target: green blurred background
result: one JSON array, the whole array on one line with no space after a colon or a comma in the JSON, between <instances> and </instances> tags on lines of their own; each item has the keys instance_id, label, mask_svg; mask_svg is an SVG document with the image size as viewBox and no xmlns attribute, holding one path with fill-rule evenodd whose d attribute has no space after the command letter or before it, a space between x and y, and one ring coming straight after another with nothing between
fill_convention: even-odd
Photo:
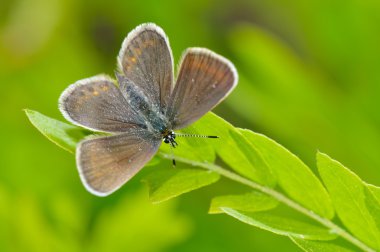
<instances>
[{"instance_id":1,"label":"green blurred background","mask_svg":"<svg viewBox=\"0 0 380 252\"><path fill-rule=\"evenodd\" d=\"M226 216L206 214L210 198L226 186L226 180L160 205L149 204L147 190L140 180L146 169L118 192L108 198L98 198L89 194L81 184L76 170L74 156L55 146L42 136L28 121L21 109L30 108L55 118L63 119L57 108L57 98L66 87L77 80L104 72L112 75L115 68L117 54L123 39L131 29L143 22L155 22L163 28L169 37L176 62L185 47L196 46L207 47L231 59L238 69L240 80L237 88L226 101L214 111L235 125L263 133L279 142L301 157L314 170L317 148L347 165L367 182L380 185L380 2L375 0L321 1L281 0L259 1L238 0L230 1L203 0L171 1L122 1L30 0L1 0L0 5L0 83L3 91L0 95L1 105L0 148L0 251L216 251L300 251L287 239L250 227Z\"/></svg>"}]
</instances>

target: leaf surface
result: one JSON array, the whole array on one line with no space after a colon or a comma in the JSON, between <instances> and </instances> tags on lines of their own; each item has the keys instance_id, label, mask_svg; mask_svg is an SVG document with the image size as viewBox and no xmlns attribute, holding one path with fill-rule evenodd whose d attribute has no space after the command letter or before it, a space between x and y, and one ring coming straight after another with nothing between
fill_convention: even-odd
<instances>
[{"instance_id":1,"label":"leaf surface","mask_svg":"<svg viewBox=\"0 0 380 252\"><path fill-rule=\"evenodd\" d=\"M46 137L55 144L69 152L74 153L77 143L82 139L87 136L91 134L91 132L85 129L69 124L60 121L46 116L36 111L25 109L25 112L31 123Z\"/></svg>"},{"instance_id":2,"label":"leaf surface","mask_svg":"<svg viewBox=\"0 0 380 252\"><path fill-rule=\"evenodd\" d=\"M276 214L263 212L251 213L237 211L230 208L221 208L225 213L245 223L271 232L280 235L291 236L304 239L315 240L328 240L335 239L336 235L330 232L328 229L298 220L282 216Z\"/></svg>"},{"instance_id":3,"label":"leaf surface","mask_svg":"<svg viewBox=\"0 0 380 252\"><path fill-rule=\"evenodd\" d=\"M264 211L272 209L276 207L279 203L278 201L266 195L256 191L237 195L225 195L216 197L212 199L209 211L210 214L224 213L220 208L229 208L242 211L249 212L253 212Z\"/></svg>"},{"instance_id":4,"label":"leaf surface","mask_svg":"<svg viewBox=\"0 0 380 252\"><path fill-rule=\"evenodd\" d=\"M275 174L279 185L289 196L304 206L322 216L331 219L334 215L334 210L329 196L322 184L309 168L296 156L279 144L265 136L248 130L241 129L240 131L248 140L252 144L259 150L268 165Z\"/></svg>"},{"instance_id":5,"label":"leaf surface","mask_svg":"<svg viewBox=\"0 0 380 252\"><path fill-rule=\"evenodd\" d=\"M366 203L365 186L362 180L358 176L338 162L332 159L324 153L317 153L317 161L318 169L323 181L329 192L338 215L341 220L344 224L352 233L369 246L376 249L380 249L380 233L368 208Z\"/></svg>"},{"instance_id":6,"label":"leaf surface","mask_svg":"<svg viewBox=\"0 0 380 252\"><path fill-rule=\"evenodd\" d=\"M159 203L170 199L180 195L202 187L206 186L215 182L220 178L220 175L214 172L204 170L194 169L185 169L171 168L152 172L142 180L149 186L149 194L150 200L154 203Z\"/></svg>"},{"instance_id":7,"label":"leaf surface","mask_svg":"<svg viewBox=\"0 0 380 252\"><path fill-rule=\"evenodd\" d=\"M355 251L346 247L336 243L333 241L326 242L324 241L314 241L301 239L293 237L291 237L291 240L304 251L307 252L353 252Z\"/></svg>"}]
</instances>

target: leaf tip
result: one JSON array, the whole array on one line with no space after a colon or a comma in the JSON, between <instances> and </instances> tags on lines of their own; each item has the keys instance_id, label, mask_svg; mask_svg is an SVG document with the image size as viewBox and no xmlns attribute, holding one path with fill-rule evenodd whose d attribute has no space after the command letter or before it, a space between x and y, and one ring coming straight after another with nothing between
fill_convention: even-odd
<instances>
[{"instance_id":1,"label":"leaf tip","mask_svg":"<svg viewBox=\"0 0 380 252\"><path fill-rule=\"evenodd\" d=\"M330 159L331 161L331 157L326 154L327 153L322 152L319 150L317 150L316 155L317 165L320 162L325 161L323 160Z\"/></svg>"},{"instance_id":2,"label":"leaf tip","mask_svg":"<svg viewBox=\"0 0 380 252\"><path fill-rule=\"evenodd\" d=\"M34 112L35 111L26 108L22 109L22 110L26 115L29 119L30 118L30 114Z\"/></svg>"}]
</instances>

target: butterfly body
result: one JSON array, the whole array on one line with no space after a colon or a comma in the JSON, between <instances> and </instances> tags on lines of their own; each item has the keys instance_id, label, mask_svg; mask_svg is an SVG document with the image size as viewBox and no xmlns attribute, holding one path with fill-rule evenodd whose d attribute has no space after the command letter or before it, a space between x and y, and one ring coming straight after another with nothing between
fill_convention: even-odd
<instances>
[{"instance_id":1,"label":"butterfly body","mask_svg":"<svg viewBox=\"0 0 380 252\"><path fill-rule=\"evenodd\" d=\"M59 98L59 108L65 118L75 124L91 130L110 133L109 136L85 139L78 144L76 152L76 162L81 180L88 191L98 196L107 196L119 188L136 174L154 155L158 150L162 142L169 144L173 147L177 146L175 130L181 129L193 123L209 111L225 98L237 84L237 71L231 62L223 57L205 48L189 48L183 54L176 80L174 79L173 58L168 39L162 29L154 24L148 23L139 26L128 34L122 45L118 58L118 70L116 74L116 81L105 75L96 76L78 81L67 88Z\"/></svg>"},{"instance_id":2,"label":"butterfly body","mask_svg":"<svg viewBox=\"0 0 380 252\"><path fill-rule=\"evenodd\" d=\"M148 98L138 86L122 77L118 77L119 83L125 82L123 86L125 86L126 90L126 100L128 104L141 118L141 120L145 122L145 126L140 126L154 134L157 138L161 137L164 143L170 144L172 147L176 147L178 145L175 139L175 135L174 131L170 129L171 126L166 117L165 112L166 112L163 108L159 108L156 104L151 103Z\"/></svg>"},{"instance_id":3,"label":"butterfly body","mask_svg":"<svg viewBox=\"0 0 380 252\"><path fill-rule=\"evenodd\" d=\"M116 74L118 81L121 85L125 87L126 91L126 100L129 105L141 118L146 124L142 127L154 134L157 138L161 137L164 143L169 144L173 147L175 147L178 145L175 139L176 136L173 130L170 129L171 126L167 119L165 108L161 108L156 105L151 103L148 98L140 88L136 85L124 77L120 75Z\"/></svg>"},{"instance_id":4,"label":"butterfly body","mask_svg":"<svg viewBox=\"0 0 380 252\"><path fill-rule=\"evenodd\" d=\"M116 73L119 84L125 89L125 99L129 106L137 115L144 124L142 127L148 130L152 133L160 136L164 130L169 128L170 125L165 114L164 108L160 108L157 104L151 102L147 95L145 95L143 90L140 89L138 85L135 84L124 76Z\"/></svg>"}]
</instances>

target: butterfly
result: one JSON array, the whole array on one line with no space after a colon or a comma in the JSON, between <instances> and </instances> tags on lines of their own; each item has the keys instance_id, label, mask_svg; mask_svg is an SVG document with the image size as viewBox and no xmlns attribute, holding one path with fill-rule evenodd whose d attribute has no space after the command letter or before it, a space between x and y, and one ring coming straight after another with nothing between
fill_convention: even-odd
<instances>
[{"instance_id":1,"label":"butterfly","mask_svg":"<svg viewBox=\"0 0 380 252\"><path fill-rule=\"evenodd\" d=\"M185 50L180 61L178 74L175 80L173 66L173 57L167 36L160 27L152 23L146 23L139 26L129 33L123 42L117 58L118 68L116 74L116 81L105 75L100 75L80 80L65 89L59 99L59 108L64 117L72 123L94 131L110 133L106 136L83 140L77 145L76 154L76 162L80 177L86 189L91 193L98 196L106 196L117 190L137 173L157 152L162 142L169 144L174 148L177 144L174 131L185 127L196 121L222 101L236 87L238 78L237 72L233 64L225 58L205 48L189 48Z\"/></svg>"}]
</instances>

